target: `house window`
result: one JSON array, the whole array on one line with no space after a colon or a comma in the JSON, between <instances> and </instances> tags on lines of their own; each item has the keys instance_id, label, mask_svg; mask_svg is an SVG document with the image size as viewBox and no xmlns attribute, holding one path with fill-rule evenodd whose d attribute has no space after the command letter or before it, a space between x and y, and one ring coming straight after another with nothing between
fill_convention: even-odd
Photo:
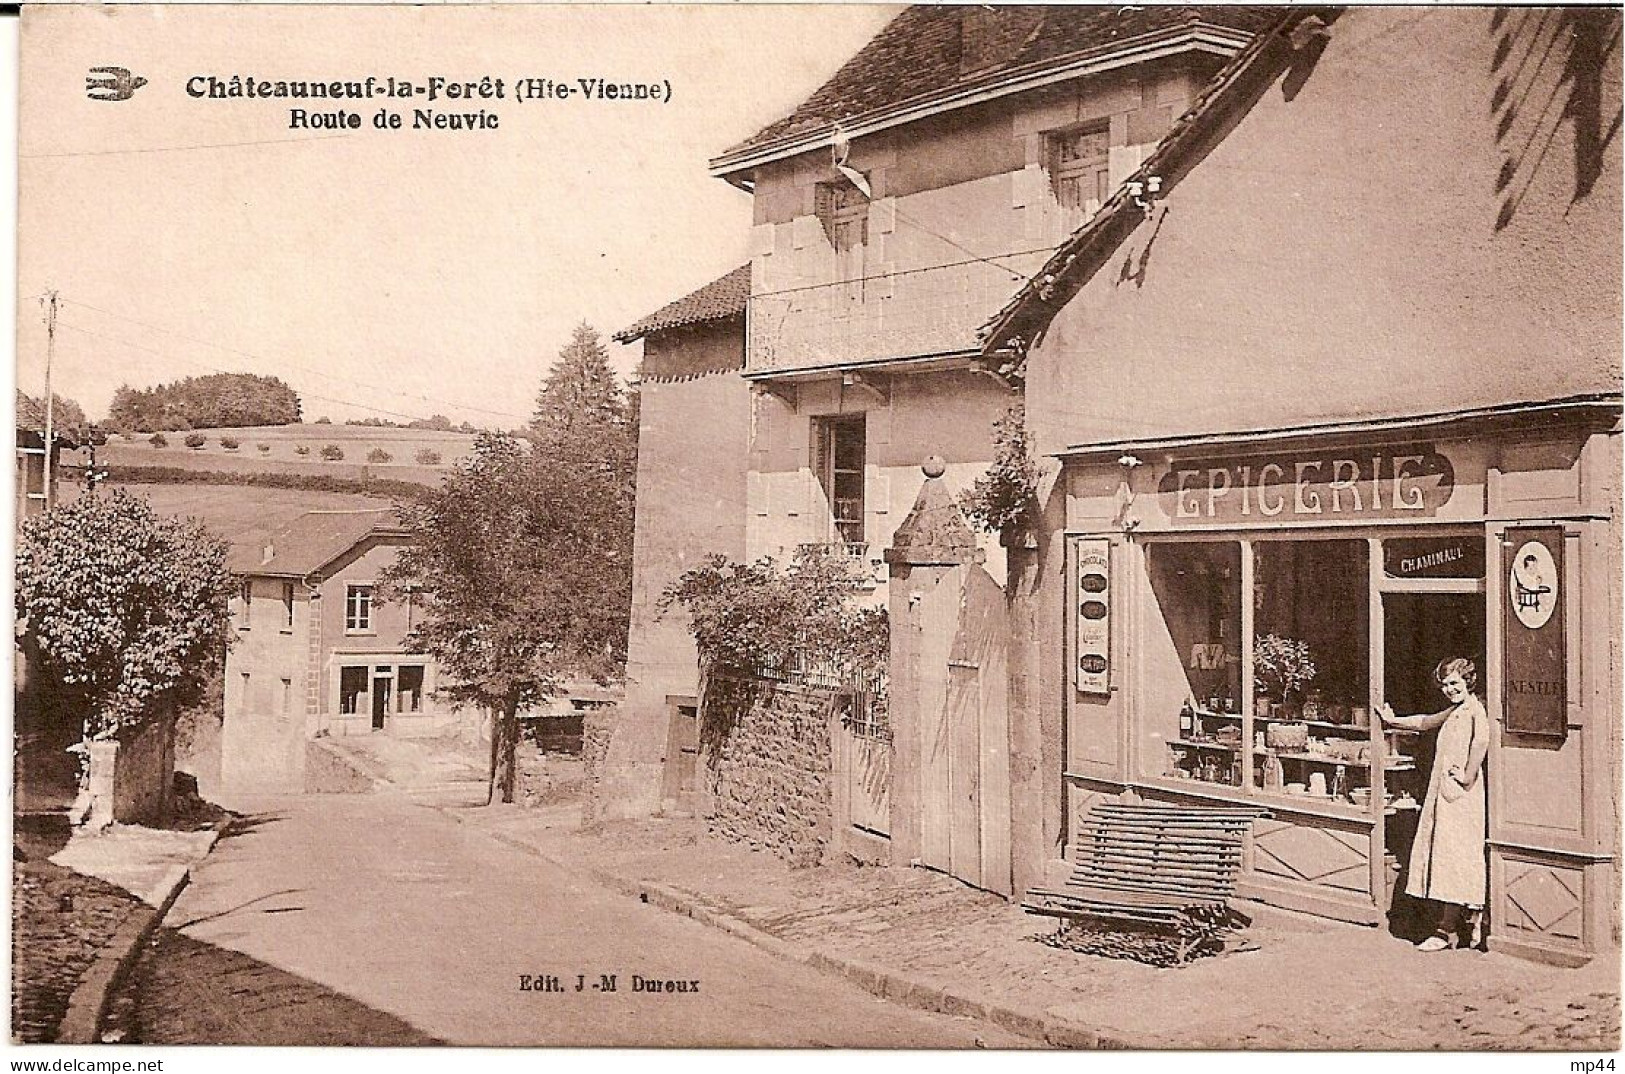
<instances>
[{"instance_id":1,"label":"house window","mask_svg":"<svg viewBox=\"0 0 1625 1074\"><path fill-rule=\"evenodd\" d=\"M241 674L241 696L240 709L248 712L251 708L251 690L252 684L251 673L245 672Z\"/></svg>"},{"instance_id":2,"label":"house window","mask_svg":"<svg viewBox=\"0 0 1625 1074\"><path fill-rule=\"evenodd\" d=\"M241 631L251 629L252 598L253 594L253 584L251 578L244 578L241 583L240 592L240 603L241 617L238 627Z\"/></svg>"},{"instance_id":3,"label":"house window","mask_svg":"<svg viewBox=\"0 0 1625 1074\"><path fill-rule=\"evenodd\" d=\"M288 678L283 678L280 680L281 688L281 712L286 715L292 713L292 680Z\"/></svg>"},{"instance_id":4,"label":"house window","mask_svg":"<svg viewBox=\"0 0 1625 1074\"><path fill-rule=\"evenodd\" d=\"M817 212L829 241L836 254L837 278L844 286L840 291L848 301L861 302L863 297L864 253L868 237L869 199L849 182L820 184L817 193Z\"/></svg>"},{"instance_id":5,"label":"house window","mask_svg":"<svg viewBox=\"0 0 1625 1074\"><path fill-rule=\"evenodd\" d=\"M421 711L424 680L424 670L423 666L401 665L397 679L396 711L403 713L415 713Z\"/></svg>"},{"instance_id":6,"label":"house window","mask_svg":"<svg viewBox=\"0 0 1625 1074\"><path fill-rule=\"evenodd\" d=\"M1110 137L1108 124L1101 123L1050 135L1051 181L1056 198L1063 209L1091 215L1110 197L1109 162Z\"/></svg>"},{"instance_id":7,"label":"house window","mask_svg":"<svg viewBox=\"0 0 1625 1074\"><path fill-rule=\"evenodd\" d=\"M865 550L865 417L861 415L821 419L817 423L817 457L815 461L819 478L831 508L832 528L831 539L846 553L861 557Z\"/></svg>"},{"instance_id":8,"label":"house window","mask_svg":"<svg viewBox=\"0 0 1625 1074\"><path fill-rule=\"evenodd\" d=\"M347 589L345 619L345 628L347 633L366 633L372 631L371 616L373 597L373 587L369 585L349 585Z\"/></svg>"},{"instance_id":9,"label":"house window","mask_svg":"<svg viewBox=\"0 0 1625 1074\"><path fill-rule=\"evenodd\" d=\"M365 666L345 666L340 669L340 687L339 710L341 715L356 715L360 710L360 697L367 692L369 669Z\"/></svg>"},{"instance_id":10,"label":"house window","mask_svg":"<svg viewBox=\"0 0 1625 1074\"><path fill-rule=\"evenodd\" d=\"M291 631L294 625L295 585L294 582L283 582L282 587L283 619L283 631Z\"/></svg>"}]
</instances>

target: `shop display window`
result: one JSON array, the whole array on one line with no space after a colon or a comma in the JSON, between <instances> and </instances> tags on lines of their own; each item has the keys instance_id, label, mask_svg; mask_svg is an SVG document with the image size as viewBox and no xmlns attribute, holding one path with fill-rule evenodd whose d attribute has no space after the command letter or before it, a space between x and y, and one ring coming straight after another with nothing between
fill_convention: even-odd
<instances>
[{"instance_id":1,"label":"shop display window","mask_svg":"<svg viewBox=\"0 0 1625 1074\"><path fill-rule=\"evenodd\" d=\"M1146 718L1140 723L1142 775L1202 781L1238 787L1242 785L1242 626L1241 545L1234 541L1209 542L1156 542L1147 546L1147 566L1156 614L1148 632Z\"/></svg>"},{"instance_id":2,"label":"shop display window","mask_svg":"<svg viewBox=\"0 0 1625 1074\"><path fill-rule=\"evenodd\" d=\"M1252 584L1253 788L1266 794L1297 796L1346 804L1367 805L1371 793L1370 586L1369 544L1363 540L1255 541Z\"/></svg>"}]
</instances>

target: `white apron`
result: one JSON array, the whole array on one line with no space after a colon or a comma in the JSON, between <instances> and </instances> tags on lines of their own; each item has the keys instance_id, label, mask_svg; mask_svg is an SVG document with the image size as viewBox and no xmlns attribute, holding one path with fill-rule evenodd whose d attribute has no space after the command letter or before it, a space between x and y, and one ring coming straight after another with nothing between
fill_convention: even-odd
<instances>
[{"instance_id":1,"label":"white apron","mask_svg":"<svg viewBox=\"0 0 1625 1074\"><path fill-rule=\"evenodd\" d=\"M1485 905L1487 879L1484 853L1487 834L1487 798L1483 764L1461 797L1447 802L1440 791L1452 766L1465 770L1473 742L1475 713L1482 733L1487 733L1487 721L1481 701L1471 696L1455 708L1437 732L1432 770L1411 854L1406 891L1411 896L1476 908Z\"/></svg>"}]
</instances>

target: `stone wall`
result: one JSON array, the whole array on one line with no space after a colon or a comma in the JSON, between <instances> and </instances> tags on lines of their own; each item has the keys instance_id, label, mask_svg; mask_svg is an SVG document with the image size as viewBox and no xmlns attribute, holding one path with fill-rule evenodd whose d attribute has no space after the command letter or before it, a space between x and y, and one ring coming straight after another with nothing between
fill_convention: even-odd
<instances>
[{"instance_id":1,"label":"stone wall","mask_svg":"<svg viewBox=\"0 0 1625 1074\"><path fill-rule=\"evenodd\" d=\"M774 853L795 866L815 866L822 861L831 837L831 746L829 730L832 696L827 689L781 683L748 683L712 678L701 735L706 784L712 798L708 818L713 834Z\"/></svg>"},{"instance_id":2,"label":"stone wall","mask_svg":"<svg viewBox=\"0 0 1625 1074\"><path fill-rule=\"evenodd\" d=\"M173 802L173 783L175 766L173 713L164 713L118 732L113 738L93 743L90 748L90 826L99 829L112 823L157 825L167 818Z\"/></svg>"},{"instance_id":3,"label":"stone wall","mask_svg":"<svg viewBox=\"0 0 1625 1074\"><path fill-rule=\"evenodd\" d=\"M515 801L522 806L533 808L585 800L584 766L580 756L548 750L522 736L516 748L516 776Z\"/></svg>"}]
</instances>

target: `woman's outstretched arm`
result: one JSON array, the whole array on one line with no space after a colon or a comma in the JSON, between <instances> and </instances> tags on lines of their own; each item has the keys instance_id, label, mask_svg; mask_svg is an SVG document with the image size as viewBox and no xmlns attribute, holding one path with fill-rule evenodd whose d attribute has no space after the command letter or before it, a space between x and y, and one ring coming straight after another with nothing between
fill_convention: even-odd
<instances>
[{"instance_id":1,"label":"woman's outstretched arm","mask_svg":"<svg viewBox=\"0 0 1625 1074\"><path fill-rule=\"evenodd\" d=\"M1390 704L1384 702L1377 709L1383 723L1399 728L1422 731L1431 730L1441 726L1453 710L1449 708L1433 713L1404 716L1396 715Z\"/></svg>"}]
</instances>

